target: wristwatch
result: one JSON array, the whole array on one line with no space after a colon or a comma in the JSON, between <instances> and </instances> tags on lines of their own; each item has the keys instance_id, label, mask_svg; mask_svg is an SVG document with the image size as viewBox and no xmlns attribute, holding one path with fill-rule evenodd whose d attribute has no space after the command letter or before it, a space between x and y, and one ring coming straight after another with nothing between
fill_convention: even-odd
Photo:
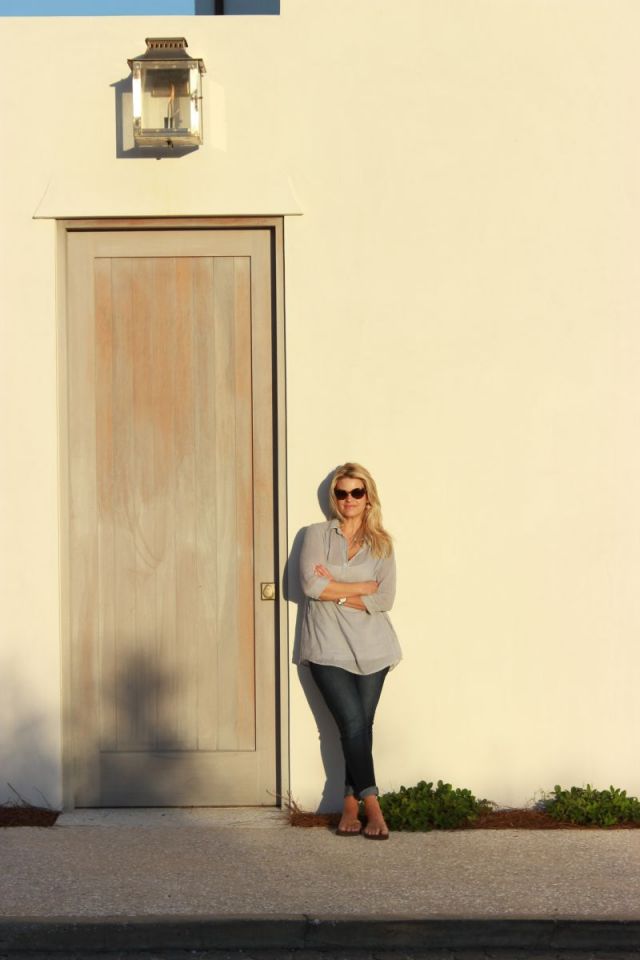
<instances>
[{"instance_id":1,"label":"wristwatch","mask_svg":"<svg viewBox=\"0 0 640 960\"><path fill-rule=\"evenodd\" d=\"M345 604L347 599L346 597L342 597L337 600L337 605L341 605Z\"/></svg>"}]
</instances>

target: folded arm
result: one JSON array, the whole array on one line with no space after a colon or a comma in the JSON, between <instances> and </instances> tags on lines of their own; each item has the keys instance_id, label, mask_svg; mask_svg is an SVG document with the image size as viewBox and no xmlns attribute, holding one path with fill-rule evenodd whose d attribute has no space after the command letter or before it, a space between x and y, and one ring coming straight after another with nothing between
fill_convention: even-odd
<instances>
[{"instance_id":1,"label":"folded arm","mask_svg":"<svg viewBox=\"0 0 640 960\"><path fill-rule=\"evenodd\" d=\"M334 580L329 570L321 564L316 564L315 573L319 576L330 580L318 598L325 601L336 601L344 597L348 598L346 604L362 610L366 609L362 603L353 603L353 601L359 601L361 597L374 594L378 589L378 584L376 580L356 582L342 582Z\"/></svg>"},{"instance_id":2,"label":"folded arm","mask_svg":"<svg viewBox=\"0 0 640 960\"><path fill-rule=\"evenodd\" d=\"M337 582L322 562L325 557L325 547L322 530L322 525L318 524L308 528L305 534L300 557L300 579L304 594L311 599L331 602L335 602L343 597L347 598L346 605L355 609L366 610L361 597L373 595L378 589L378 584L375 580L353 583Z\"/></svg>"},{"instance_id":3,"label":"folded arm","mask_svg":"<svg viewBox=\"0 0 640 960\"><path fill-rule=\"evenodd\" d=\"M317 563L315 569L316 576L326 577L329 581L317 600L339 600L343 597L366 597L375 592L378 588L378 580L362 580L355 583L343 583L338 580L334 580L331 574L323 564Z\"/></svg>"},{"instance_id":4,"label":"folded arm","mask_svg":"<svg viewBox=\"0 0 640 960\"><path fill-rule=\"evenodd\" d=\"M375 594L363 596L362 601L365 609L371 614L389 611L392 607L394 602L396 589L396 570L394 553L381 560L376 573L378 580L378 589Z\"/></svg>"}]
</instances>

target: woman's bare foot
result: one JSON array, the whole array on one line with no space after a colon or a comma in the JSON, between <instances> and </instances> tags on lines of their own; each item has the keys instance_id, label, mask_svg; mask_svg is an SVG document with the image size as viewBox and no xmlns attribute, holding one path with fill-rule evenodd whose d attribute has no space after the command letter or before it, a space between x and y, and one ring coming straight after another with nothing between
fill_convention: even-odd
<instances>
[{"instance_id":1,"label":"woman's bare foot","mask_svg":"<svg viewBox=\"0 0 640 960\"><path fill-rule=\"evenodd\" d=\"M337 830L338 834L342 835L357 834L361 832L362 826L358 817L359 809L359 802L355 796L345 796L342 815Z\"/></svg>"},{"instance_id":2,"label":"woman's bare foot","mask_svg":"<svg viewBox=\"0 0 640 960\"><path fill-rule=\"evenodd\" d=\"M367 822L363 832L365 837L372 839L388 839L389 835L389 830L383 816L378 800L377 796L373 795L364 798L364 809Z\"/></svg>"}]
</instances>

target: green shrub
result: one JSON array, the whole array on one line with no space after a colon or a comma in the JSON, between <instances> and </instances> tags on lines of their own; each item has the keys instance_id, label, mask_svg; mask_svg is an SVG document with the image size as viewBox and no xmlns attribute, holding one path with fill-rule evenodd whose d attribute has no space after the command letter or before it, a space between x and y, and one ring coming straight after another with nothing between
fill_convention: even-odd
<instances>
[{"instance_id":1,"label":"green shrub","mask_svg":"<svg viewBox=\"0 0 640 960\"><path fill-rule=\"evenodd\" d=\"M607 827L626 822L640 822L640 800L634 797L628 797L625 791L612 787L607 790L598 791L589 784L585 787L572 787L566 790L556 785L553 792L545 797L542 804L546 812L557 820L581 824Z\"/></svg>"},{"instance_id":2,"label":"green shrub","mask_svg":"<svg viewBox=\"0 0 640 960\"><path fill-rule=\"evenodd\" d=\"M400 790L383 794L380 798L380 806L390 830L420 831L429 831L435 829L453 829L476 819L479 814L488 810L490 806L486 801L477 800L468 789L455 789L449 784L438 781L435 790L431 782L420 781L417 785L409 788L401 786Z\"/></svg>"}]
</instances>

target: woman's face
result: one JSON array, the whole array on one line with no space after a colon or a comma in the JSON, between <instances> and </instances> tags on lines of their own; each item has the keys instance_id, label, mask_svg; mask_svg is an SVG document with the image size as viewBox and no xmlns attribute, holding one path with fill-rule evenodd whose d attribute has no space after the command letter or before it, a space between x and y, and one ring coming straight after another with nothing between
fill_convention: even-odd
<instances>
[{"instance_id":1,"label":"woman's face","mask_svg":"<svg viewBox=\"0 0 640 960\"><path fill-rule=\"evenodd\" d=\"M359 500L350 494L354 490L366 489L364 482L358 478L342 477L336 483L334 489L339 514L342 519L360 520L365 512L369 501L366 492ZM339 499L338 491L343 491L348 494L345 499Z\"/></svg>"}]
</instances>

